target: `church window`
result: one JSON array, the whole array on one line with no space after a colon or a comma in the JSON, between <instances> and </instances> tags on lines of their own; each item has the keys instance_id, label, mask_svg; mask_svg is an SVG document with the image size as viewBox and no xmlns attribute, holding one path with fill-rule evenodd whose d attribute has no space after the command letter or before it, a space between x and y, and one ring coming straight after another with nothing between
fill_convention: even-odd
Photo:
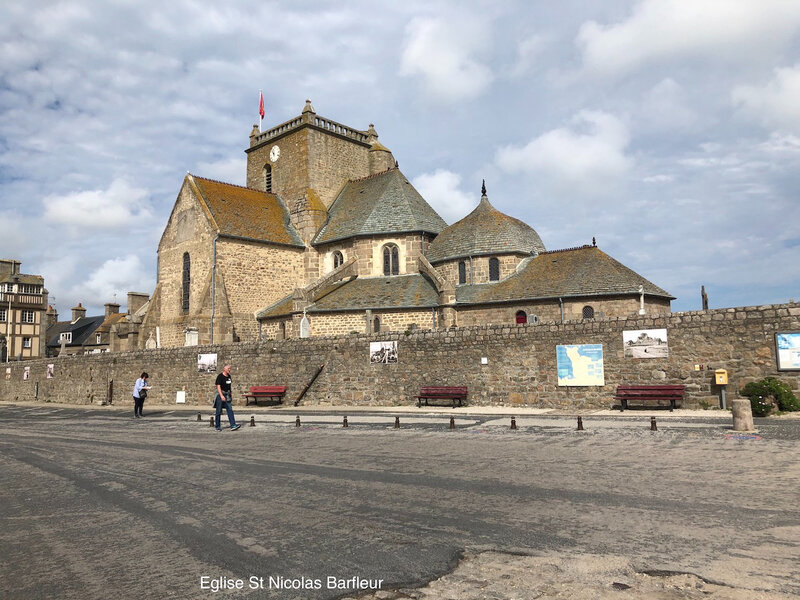
<instances>
[{"instance_id":1,"label":"church window","mask_svg":"<svg viewBox=\"0 0 800 600\"><path fill-rule=\"evenodd\" d=\"M458 280L459 284L465 284L467 279L466 278L466 265L465 261L460 261L458 264Z\"/></svg>"},{"instance_id":2,"label":"church window","mask_svg":"<svg viewBox=\"0 0 800 600\"><path fill-rule=\"evenodd\" d=\"M190 289L190 258L189 253L184 253L183 258L183 267L182 290L182 309L185 313L189 311Z\"/></svg>"},{"instance_id":3,"label":"church window","mask_svg":"<svg viewBox=\"0 0 800 600\"><path fill-rule=\"evenodd\" d=\"M337 251L333 253L333 268L336 269L340 267L344 263L343 254L339 251Z\"/></svg>"},{"instance_id":4,"label":"church window","mask_svg":"<svg viewBox=\"0 0 800 600\"><path fill-rule=\"evenodd\" d=\"M500 273L499 260L496 258L489 258L489 281L498 281L500 278Z\"/></svg>"},{"instance_id":5,"label":"church window","mask_svg":"<svg viewBox=\"0 0 800 600\"><path fill-rule=\"evenodd\" d=\"M594 311L593 307L587 305L583 307L582 311L582 315L583 319L593 319L594 317Z\"/></svg>"},{"instance_id":6,"label":"church window","mask_svg":"<svg viewBox=\"0 0 800 600\"><path fill-rule=\"evenodd\" d=\"M264 166L265 186L265 191L271 193L272 193L272 166L268 164Z\"/></svg>"},{"instance_id":7,"label":"church window","mask_svg":"<svg viewBox=\"0 0 800 600\"><path fill-rule=\"evenodd\" d=\"M516 313L516 315L515 319L517 324L526 324L528 320L526 312L522 310L521 310Z\"/></svg>"},{"instance_id":8,"label":"church window","mask_svg":"<svg viewBox=\"0 0 800 600\"><path fill-rule=\"evenodd\" d=\"M376 333L380 332L380 319L376 316L374 319L373 331Z\"/></svg>"},{"instance_id":9,"label":"church window","mask_svg":"<svg viewBox=\"0 0 800 600\"><path fill-rule=\"evenodd\" d=\"M399 275L399 251L397 246L393 244L387 244L383 250L383 272L385 276L394 275Z\"/></svg>"}]
</instances>

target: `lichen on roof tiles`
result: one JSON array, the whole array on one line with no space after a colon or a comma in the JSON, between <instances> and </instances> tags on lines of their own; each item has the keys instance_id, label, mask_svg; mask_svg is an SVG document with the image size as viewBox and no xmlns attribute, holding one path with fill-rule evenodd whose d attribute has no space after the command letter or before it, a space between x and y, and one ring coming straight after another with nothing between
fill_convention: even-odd
<instances>
[{"instance_id":1,"label":"lichen on roof tiles","mask_svg":"<svg viewBox=\"0 0 800 600\"><path fill-rule=\"evenodd\" d=\"M234 185L195 176L191 176L212 216L217 225L220 234L285 245L304 247L303 241L290 222L289 214L284 204L276 195L249 188Z\"/></svg>"},{"instance_id":2,"label":"lichen on roof tiles","mask_svg":"<svg viewBox=\"0 0 800 600\"><path fill-rule=\"evenodd\" d=\"M396 167L384 172L348 182L329 209L329 218L314 240L314 244L321 244L351 237L390 233L423 232L437 234L447 226L445 222L414 188Z\"/></svg>"}]
</instances>

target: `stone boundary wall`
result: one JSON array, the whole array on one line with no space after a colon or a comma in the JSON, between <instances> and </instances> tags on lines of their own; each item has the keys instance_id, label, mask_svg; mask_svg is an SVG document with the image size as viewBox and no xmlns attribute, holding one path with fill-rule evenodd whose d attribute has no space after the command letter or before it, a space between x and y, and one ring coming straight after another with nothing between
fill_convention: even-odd
<instances>
[{"instance_id":1,"label":"stone boundary wall","mask_svg":"<svg viewBox=\"0 0 800 600\"><path fill-rule=\"evenodd\" d=\"M422 384L468 385L470 405L517 405L564 408L610 408L617 384L683 384L687 386L686 407L719 406L719 388L713 384L713 369L722 368L729 370L728 404L746 382L773 375L789 383L797 394L800 389L800 371L777 372L774 335L776 331L800 331L800 303L785 304L600 320L458 328L446 330L302 339L149 350L13 362L9 380L0 369L0 400L84 403L101 403L107 396L109 384L113 379L114 404L130 404L133 383L143 370L149 371L152 388L148 402L175 403L176 391L185 390L187 404L209 407L212 401L215 374L197 373L197 353L217 353L219 371L226 362L232 362L236 404L243 403L240 393L250 385L287 385L287 404L292 403L320 365L326 366L303 400L303 405L410 405ZM603 344L606 386L598 387L558 387L556 367L556 344ZM668 358L642 359L624 358L622 331L667 328L669 351ZM398 340L399 364L370 364L368 358L369 341ZM54 378L46 379L46 364L54 364ZM30 379L23 380L24 367L30 367Z\"/></svg>"}]
</instances>

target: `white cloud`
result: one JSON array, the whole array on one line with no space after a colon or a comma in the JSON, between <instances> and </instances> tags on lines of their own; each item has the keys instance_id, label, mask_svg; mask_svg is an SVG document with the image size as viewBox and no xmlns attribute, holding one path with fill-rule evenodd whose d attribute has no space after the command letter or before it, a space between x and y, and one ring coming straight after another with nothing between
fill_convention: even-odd
<instances>
[{"instance_id":1,"label":"white cloud","mask_svg":"<svg viewBox=\"0 0 800 600\"><path fill-rule=\"evenodd\" d=\"M755 2L747 0L643 0L634 9L629 18L619 23L603 25L591 20L581 26L576 42L583 52L584 65L589 71L605 75L627 72L649 62L696 56L712 60L735 61L744 58L748 60L773 53L785 44L800 28L800 3L796 0L770 0L766 2Z\"/></svg>"},{"instance_id":2,"label":"white cloud","mask_svg":"<svg viewBox=\"0 0 800 600\"><path fill-rule=\"evenodd\" d=\"M479 195L471 195L461 190L461 176L448 170L438 169L432 173L425 173L413 179L412 184L433 208L450 224L461 219L477 206L479 199Z\"/></svg>"},{"instance_id":3,"label":"white cloud","mask_svg":"<svg viewBox=\"0 0 800 600\"><path fill-rule=\"evenodd\" d=\"M146 190L133 187L124 180L115 178L107 190L92 190L76 192L57 196L53 195L44 197L45 219L51 222L74 226L98 228L130 226L133 220L140 217L147 218L151 215L146 200L149 194Z\"/></svg>"},{"instance_id":4,"label":"white cloud","mask_svg":"<svg viewBox=\"0 0 800 600\"><path fill-rule=\"evenodd\" d=\"M800 132L800 111L797 106L800 101L800 62L793 67L775 69L773 78L764 86L740 85L733 89L731 96L734 104L742 109L745 113L768 126L774 126Z\"/></svg>"},{"instance_id":5,"label":"white cloud","mask_svg":"<svg viewBox=\"0 0 800 600\"><path fill-rule=\"evenodd\" d=\"M84 305L90 302L98 302L103 303L113 301L115 292L117 302L123 303L128 291L144 291L148 292L153 289L155 282L154 276L144 268L138 256L131 254L123 257L106 260L84 280L72 286L68 291L71 296L79 299L83 298Z\"/></svg>"},{"instance_id":6,"label":"white cloud","mask_svg":"<svg viewBox=\"0 0 800 600\"><path fill-rule=\"evenodd\" d=\"M437 18L420 18L411 19L406 29L406 36L401 61L400 74L406 76L419 76L428 92L435 98L444 102L451 102L475 97L485 91L494 78L491 70L479 58L486 46L485 29L475 22L465 19L460 20Z\"/></svg>"},{"instance_id":7,"label":"white cloud","mask_svg":"<svg viewBox=\"0 0 800 600\"><path fill-rule=\"evenodd\" d=\"M511 77L520 77L526 75L534 68L548 41L544 36L538 35L532 35L521 40L517 45L517 55L516 62L510 72Z\"/></svg>"},{"instance_id":8,"label":"white cloud","mask_svg":"<svg viewBox=\"0 0 800 600\"><path fill-rule=\"evenodd\" d=\"M199 162L197 168L197 175L207 178L234 184L244 186L246 182L246 158L230 158L214 162Z\"/></svg>"},{"instance_id":9,"label":"white cloud","mask_svg":"<svg viewBox=\"0 0 800 600\"><path fill-rule=\"evenodd\" d=\"M605 112L583 110L573 117L570 128L559 128L551 130L534 139L524 146L506 146L497 151L495 161L500 168L508 173L523 172L533 172L552 180L563 188L569 188L575 191L596 191L605 187L625 174L633 161L624 153L630 138L627 126L618 118Z\"/></svg>"},{"instance_id":10,"label":"white cloud","mask_svg":"<svg viewBox=\"0 0 800 600\"><path fill-rule=\"evenodd\" d=\"M643 128L653 131L674 133L695 126L698 119L697 115L689 105L689 101L684 88L671 78L665 78L644 94L640 111L637 116L638 130Z\"/></svg>"}]
</instances>

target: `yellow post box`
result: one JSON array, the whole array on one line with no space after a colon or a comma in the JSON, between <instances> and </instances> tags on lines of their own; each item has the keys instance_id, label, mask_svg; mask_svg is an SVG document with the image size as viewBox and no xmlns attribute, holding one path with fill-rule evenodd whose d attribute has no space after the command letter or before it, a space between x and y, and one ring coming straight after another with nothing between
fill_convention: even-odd
<instances>
[{"instance_id":1,"label":"yellow post box","mask_svg":"<svg viewBox=\"0 0 800 600\"><path fill-rule=\"evenodd\" d=\"M727 370L723 369L715 369L715 383L718 385L728 385L728 374Z\"/></svg>"}]
</instances>

